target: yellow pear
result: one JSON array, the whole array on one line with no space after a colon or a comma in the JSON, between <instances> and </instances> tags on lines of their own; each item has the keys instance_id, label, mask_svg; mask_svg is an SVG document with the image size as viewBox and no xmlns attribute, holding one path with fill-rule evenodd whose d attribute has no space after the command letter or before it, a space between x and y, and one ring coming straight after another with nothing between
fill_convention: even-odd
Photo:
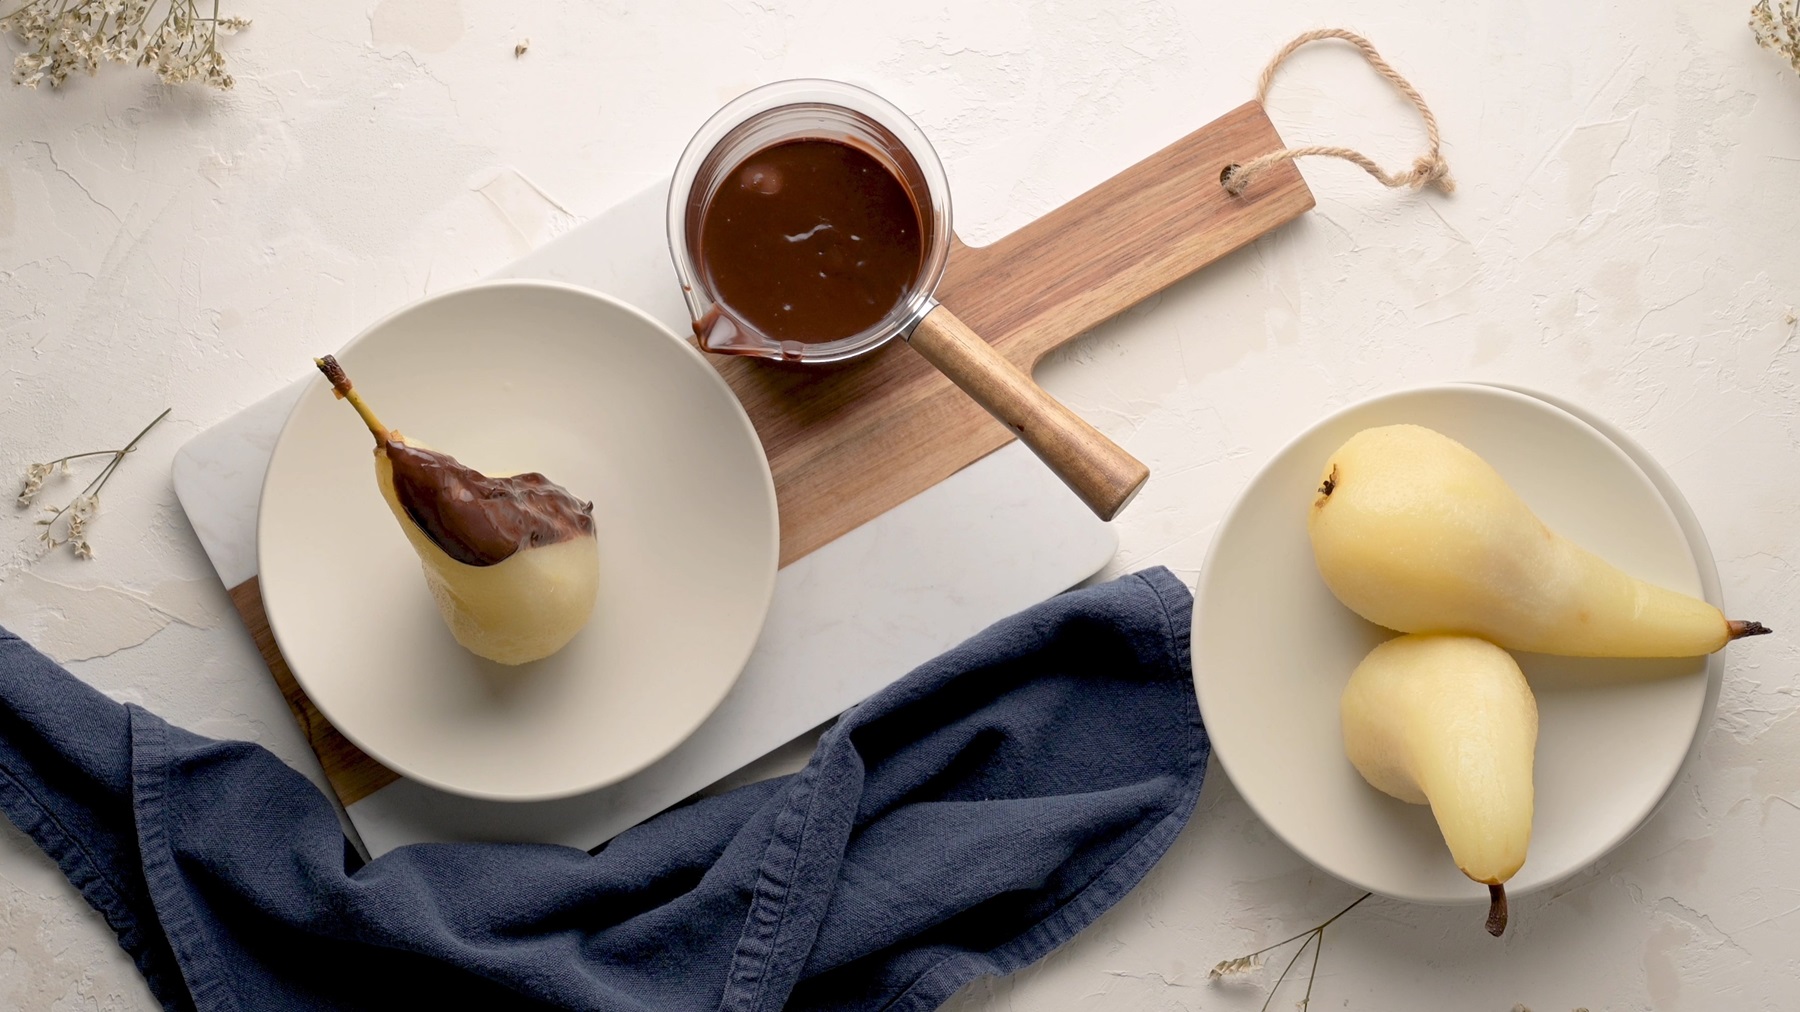
<instances>
[{"instance_id":1,"label":"yellow pear","mask_svg":"<svg viewBox=\"0 0 1800 1012\"><path fill-rule=\"evenodd\" d=\"M1635 579L1547 528L1494 469L1470 449L1435 431L1414 425L1391 425L1357 432L1327 460L1307 521L1319 573L1340 601L1367 620L1401 632L1472 633L1508 649L1575 656L1676 657L1708 654L1739 637L1769 632L1759 623L1731 621L1704 601Z\"/></svg>"},{"instance_id":2,"label":"yellow pear","mask_svg":"<svg viewBox=\"0 0 1800 1012\"><path fill-rule=\"evenodd\" d=\"M456 642L475 654L509 666L549 657L564 647L589 621L598 593L598 552L590 502L583 502L537 473L490 478L381 424L331 356L316 361L338 397L349 400L375 435L375 470L378 489L421 562L428 589Z\"/></svg>"},{"instance_id":3,"label":"yellow pear","mask_svg":"<svg viewBox=\"0 0 1800 1012\"><path fill-rule=\"evenodd\" d=\"M1408 635L1380 644L1357 666L1341 696L1341 718L1346 754L1370 785L1406 803L1428 804L1456 864L1470 879L1490 886L1489 933L1500 936L1507 923L1504 885L1525 862L1532 826L1534 789L1532 774L1539 718L1534 698L1518 665L1505 650L1472 636Z\"/></svg>"}]
</instances>

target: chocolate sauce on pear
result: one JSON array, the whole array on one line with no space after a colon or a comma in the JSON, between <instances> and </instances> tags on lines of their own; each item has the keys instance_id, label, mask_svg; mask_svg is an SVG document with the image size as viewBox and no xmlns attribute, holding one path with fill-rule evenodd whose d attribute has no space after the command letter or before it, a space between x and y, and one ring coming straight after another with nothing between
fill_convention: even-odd
<instances>
[{"instance_id":1,"label":"chocolate sauce on pear","mask_svg":"<svg viewBox=\"0 0 1800 1012\"><path fill-rule=\"evenodd\" d=\"M578 498L537 472L491 478L441 452L410 446L397 439L388 439L380 450L391 462L396 497L414 523L451 558L472 566L494 565L522 550L593 535L592 504Z\"/></svg>"},{"instance_id":2,"label":"chocolate sauce on pear","mask_svg":"<svg viewBox=\"0 0 1800 1012\"><path fill-rule=\"evenodd\" d=\"M505 477L489 477L443 453L406 444L398 432L389 429L376 418L333 355L314 360L331 385L336 397L349 400L375 435L378 455L385 454L392 466L392 480L397 500L413 522L448 556L469 566L495 565L522 550L593 535L592 504L579 499L541 474L535 472Z\"/></svg>"},{"instance_id":3,"label":"chocolate sauce on pear","mask_svg":"<svg viewBox=\"0 0 1800 1012\"><path fill-rule=\"evenodd\" d=\"M847 143L823 138L783 141L754 152L729 173L699 213L697 256L710 287L735 321L715 316L695 327L746 326L774 340L819 343L850 337L878 323L911 292L922 266L926 239L919 209L905 184L871 153Z\"/></svg>"}]
</instances>

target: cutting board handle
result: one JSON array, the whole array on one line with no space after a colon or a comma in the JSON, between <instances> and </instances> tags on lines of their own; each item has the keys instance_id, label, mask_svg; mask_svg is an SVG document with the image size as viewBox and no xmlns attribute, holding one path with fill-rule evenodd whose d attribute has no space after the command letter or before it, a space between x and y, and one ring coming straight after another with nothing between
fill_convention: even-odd
<instances>
[{"instance_id":1,"label":"cutting board handle","mask_svg":"<svg viewBox=\"0 0 1800 1012\"><path fill-rule=\"evenodd\" d=\"M916 327L908 343L1026 444L1100 519L1109 521L1131 501L1150 475L1146 466L1046 392L946 308L939 305Z\"/></svg>"}]
</instances>

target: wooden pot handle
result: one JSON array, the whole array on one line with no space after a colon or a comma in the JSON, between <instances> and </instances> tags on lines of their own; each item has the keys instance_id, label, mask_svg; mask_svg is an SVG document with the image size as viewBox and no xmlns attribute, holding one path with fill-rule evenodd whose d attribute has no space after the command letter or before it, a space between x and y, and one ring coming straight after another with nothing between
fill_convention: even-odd
<instances>
[{"instance_id":1,"label":"wooden pot handle","mask_svg":"<svg viewBox=\"0 0 1800 1012\"><path fill-rule=\"evenodd\" d=\"M1111 521L1131 500L1149 477L1149 468L1050 395L943 306L936 307L916 328L908 341L913 348L1016 435L1103 520Z\"/></svg>"}]
</instances>

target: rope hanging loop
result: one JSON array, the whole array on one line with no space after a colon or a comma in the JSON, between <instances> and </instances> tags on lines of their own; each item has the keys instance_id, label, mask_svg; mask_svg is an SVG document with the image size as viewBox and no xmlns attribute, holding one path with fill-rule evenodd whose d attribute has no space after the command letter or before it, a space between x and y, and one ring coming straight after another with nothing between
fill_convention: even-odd
<instances>
[{"instance_id":1,"label":"rope hanging loop","mask_svg":"<svg viewBox=\"0 0 1800 1012\"><path fill-rule=\"evenodd\" d=\"M1370 65L1396 88L1418 111L1426 128L1428 151L1414 160L1410 171L1391 173L1383 169L1369 157L1351 148L1336 146L1307 146L1283 149L1259 156L1245 163L1228 166L1220 175L1221 186L1233 196L1240 196L1256 177L1274 165L1304 157L1321 156L1343 159L1359 166L1384 185L1392 188L1407 187L1418 189L1430 184L1445 193L1453 192L1455 187L1447 163L1441 155L1439 129L1436 118L1416 89L1386 61L1366 38L1345 29L1320 29L1303 33L1283 47L1264 69L1258 83L1257 100L1265 104L1276 72L1295 51L1311 42L1334 39L1346 42L1357 48Z\"/></svg>"}]
</instances>

